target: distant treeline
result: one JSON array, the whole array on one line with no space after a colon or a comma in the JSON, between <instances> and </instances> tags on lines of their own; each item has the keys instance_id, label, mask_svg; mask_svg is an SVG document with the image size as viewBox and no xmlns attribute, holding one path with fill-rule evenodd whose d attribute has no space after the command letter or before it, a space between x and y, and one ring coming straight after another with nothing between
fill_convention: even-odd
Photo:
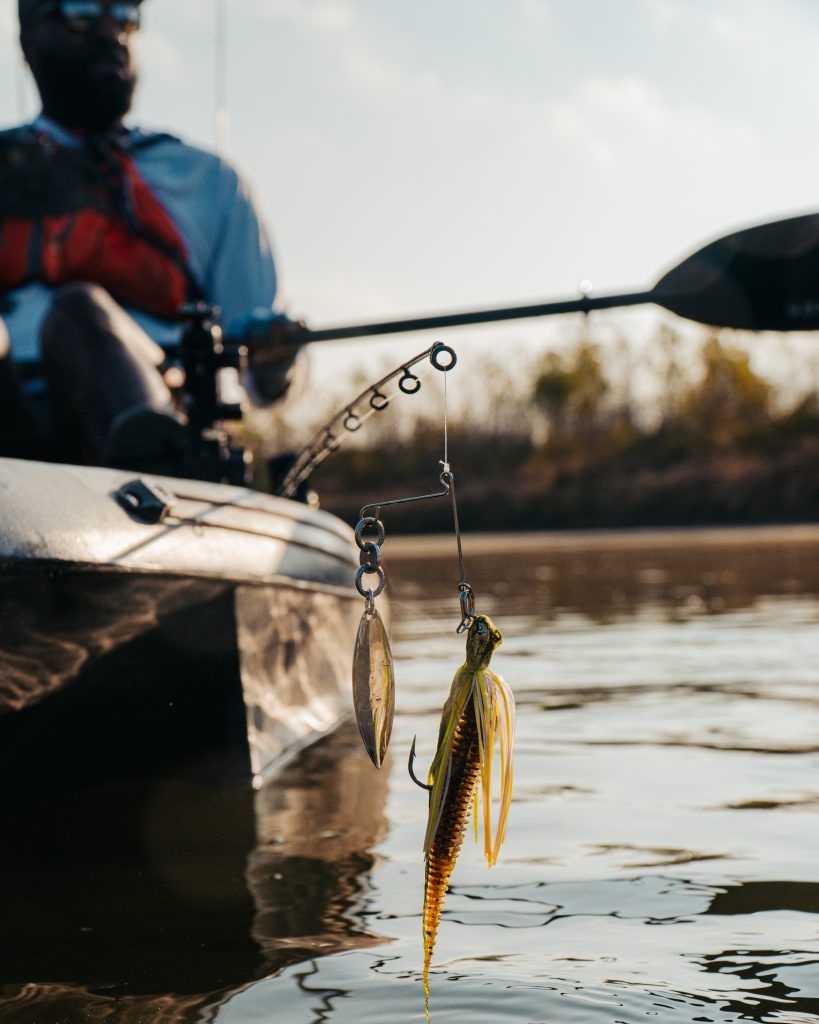
<instances>
[{"instance_id":1,"label":"distant treeline","mask_svg":"<svg viewBox=\"0 0 819 1024\"><path fill-rule=\"evenodd\" d=\"M499 363L488 363L468 385L474 401L449 420L449 442L463 526L469 530L518 530L815 521L819 512L819 420L816 367L797 368L798 388L778 388L753 369L746 349L713 335L691 345L663 326L652 349L663 353L660 369L654 371L649 394L637 394L641 368L622 346L619 360L585 336L564 350L545 354L520 381ZM313 481L323 507L353 522L361 505L377 499L433 490L441 451L441 416L430 413L410 422L391 413L372 418L364 438L337 451L316 473ZM449 506L441 500L389 510L390 530L420 532L444 530L449 526Z\"/></svg>"}]
</instances>

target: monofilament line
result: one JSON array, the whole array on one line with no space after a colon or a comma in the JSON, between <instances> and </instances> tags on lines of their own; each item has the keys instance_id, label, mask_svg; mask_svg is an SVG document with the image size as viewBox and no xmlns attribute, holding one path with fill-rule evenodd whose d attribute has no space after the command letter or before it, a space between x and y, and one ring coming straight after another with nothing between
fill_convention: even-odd
<instances>
[{"instance_id":1,"label":"monofilament line","mask_svg":"<svg viewBox=\"0 0 819 1024\"><path fill-rule=\"evenodd\" d=\"M444 442L443 463L446 471L449 469L448 454L448 397L447 386L448 374L444 371L443 378L443 390L444 434Z\"/></svg>"},{"instance_id":2,"label":"monofilament line","mask_svg":"<svg viewBox=\"0 0 819 1024\"><path fill-rule=\"evenodd\" d=\"M454 475L450 468L448 456L448 375L445 371L443 375L443 415L444 437L443 462L444 472L447 476L453 516L453 522L457 548L460 577L460 590L468 586L465 580L465 571L460 526L455 492Z\"/></svg>"}]
</instances>

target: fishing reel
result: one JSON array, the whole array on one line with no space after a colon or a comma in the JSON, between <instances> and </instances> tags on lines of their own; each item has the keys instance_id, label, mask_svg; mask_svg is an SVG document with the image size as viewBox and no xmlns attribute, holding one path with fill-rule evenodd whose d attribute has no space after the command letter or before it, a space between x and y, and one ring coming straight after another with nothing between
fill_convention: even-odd
<instances>
[{"instance_id":1,"label":"fishing reel","mask_svg":"<svg viewBox=\"0 0 819 1024\"><path fill-rule=\"evenodd\" d=\"M246 364L246 349L242 344L225 341L221 327L217 323L219 308L201 300L183 307L181 311L187 322L182 334L178 352L178 362L184 374L183 405L188 420L190 467L192 475L199 479L241 486L250 484L253 456L243 446L236 444L224 427L226 421L241 421L243 414L240 403L226 403L221 398L220 371L229 368L242 371Z\"/></svg>"}]
</instances>

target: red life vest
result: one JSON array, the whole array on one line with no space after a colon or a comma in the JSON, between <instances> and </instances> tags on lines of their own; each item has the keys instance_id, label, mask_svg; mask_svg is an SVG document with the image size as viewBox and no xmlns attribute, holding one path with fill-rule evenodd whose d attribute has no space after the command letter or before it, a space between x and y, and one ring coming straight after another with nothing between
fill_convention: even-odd
<instances>
[{"instance_id":1,"label":"red life vest","mask_svg":"<svg viewBox=\"0 0 819 1024\"><path fill-rule=\"evenodd\" d=\"M180 319L179 308L199 295L188 266L188 249L175 224L140 174L130 154L114 146L73 148L59 145L50 136L25 128L0 134L0 293L35 281L54 286L77 281L94 282L106 288L119 302L166 319Z\"/></svg>"}]
</instances>

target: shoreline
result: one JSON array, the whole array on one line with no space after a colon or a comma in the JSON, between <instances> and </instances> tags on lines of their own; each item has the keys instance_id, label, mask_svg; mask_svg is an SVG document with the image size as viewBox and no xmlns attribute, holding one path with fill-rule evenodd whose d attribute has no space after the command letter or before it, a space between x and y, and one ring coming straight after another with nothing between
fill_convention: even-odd
<instances>
[{"instance_id":1,"label":"shoreline","mask_svg":"<svg viewBox=\"0 0 819 1024\"><path fill-rule=\"evenodd\" d=\"M535 550L541 551L600 550L639 550L675 547L748 546L792 544L819 545L819 523L781 525L685 527L658 527L493 533L479 532L462 534L464 552L474 554ZM401 534L388 536L390 557L438 557L454 544L453 533L439 534Z\"/></svg>"}]
</instances>

